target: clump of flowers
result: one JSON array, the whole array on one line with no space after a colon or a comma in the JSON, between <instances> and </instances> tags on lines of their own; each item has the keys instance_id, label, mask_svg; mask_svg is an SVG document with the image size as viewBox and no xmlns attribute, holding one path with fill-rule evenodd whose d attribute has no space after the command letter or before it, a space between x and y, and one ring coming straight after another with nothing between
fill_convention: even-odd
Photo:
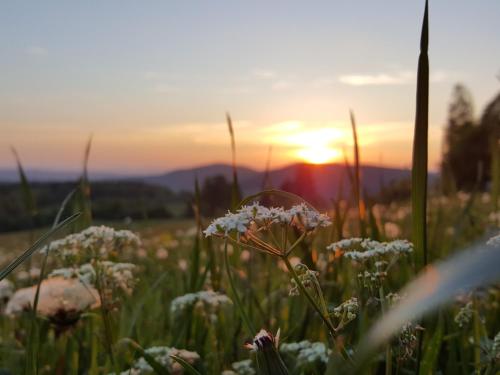
<instances>
[{"instance_id":1,"label":"clump of flowers","mask_svg":"<svg viewBox=\"0 0 500 375\"><path fill-rule=\"evenodd\" d=\"M170 307L171 313L174 318L183 316L188 310L193 308L206 314L213 320L217 318L217 313L225 307L232 306L232 300L226 295L218 292L210 291L201 291L194 293L189 293L178 297L173 300Z\"/></svg>"},{"instance_id":2,"label":"clump of flowers","mask_svg":"<svg viewBox=\"0 0 500 375\"><path fill-rule=\"evenodd\" d=\"M295 265L294 269L300 281L305 288L312 290L315 295L321 294L321 290L318 279L319 273L316 271L311 270L304 264L300 263ZM293 279L291 279L292 287L289 292L289 296L296 296L300 295L298 283Z\"/></svg>"},{"instance_id":3,"label":"clump of flowers","mask_svg":"<svg viewBox=\"0 0 500 375\"><path fill-rule=\"evenodd\" d=\"M331 350L326 347L324 343L320 342L311 342L307 340L293 343L285 343L280 346L280 351L286 360L294 364L294 369L299 373L323 373L327 363Z\"/></svg>"},{"instance_id":4,"label":"clump of flowers","mask_svg":"<svg viewBox=\"0 0 500 375\"><path fill-rule=\"evenodd\" d=\"M355 238L348 239L345 239L331 244L326 248L333 251L339 250L343 252L344 257L361 261L380 257L386 255L394 255L407 254L413 252L413 247L412 243L406 240L396 240L389 242L381 242L369 239Z\"/></svg>"},{"instance_id":5,"label":"clump of flowers","mask_svg":"<svg viewBox=\"0 0 500 375\"><path fill-rule=\"evenodd\" d=\"M292 207L287 210L281 207L274 207L268 208L257 203L247 206L243 206L234 213L228 212L224 217L220 217L216 219L205 229L204 233L207 237L211 236L226 237L232 233L237 233L244 236L244 240L249 242L259 250L277 255L282 255L282 251L266 243L261 239L256 236L257 233L267 231L274 225L279 225L283 228L289 226L293 226L301 231L305 233L312 232L315 228L329 226L331 222L328 216L320 213L314 209L303 203Z\"/></svg>"},{"instance_id":6,"label":"clump of flowers","mask_svg":"<svg viewBox=\"0 0 500 375\"><path fill-rule=\"evenodd\" d=\"M487 241L487 245L493 247L500 247L500 234L496 234L498 235L492 237Z\"/></svg>"},{"instance_id":7,"label":"clump of flowers","mask_svg":"<svg viewBox=\"0 0 500 375\"><path fill-rule=\"evenodd\" d=\"M401 329L400 333L397 339L396 354L399 360L403 361L409 358L411 358L418 344L418 339L416 333L417 329L421 328L410 322L407 322Z\"/></svg>"},{"instance_id":8,"label":"clump of flowers","mask_svg":"<svg viewBox=\"0 0 500 375\"><path fill-rule=\"evenodd\" d=\"M229 370L224 371L221 375L256 375L256 372L250 359L246 359L241 361L235 362L231 365L233 371Z\"/></svg>"},{"instance_id":9,"label":"clump of flowers","mask_svg":"<svg viewBox=\"0 0 500 375\"><path fill-rule=\"evenodd\" d=\"M136 267L136 265L129 263L117 263L109 261L101 261L98 266L101 268L101 279L105 288L110 293L117 290L121 290L129 296L132 292L136 282L133 273ZM50 277L77 278L85 284L95 286L97 281L97 273L94 265L90 263L86 263L78 267L54 269L49 275Z\"/></svg>"},{"instance_id":10,"label":"clump of flowers","mask_svg":"<svg viewBox=\"0 0 500 375\"><path fill-rule=\"evenodd\" d=\"M466 305L461 308L460 309L454 318L454 322L461 328L467 326L470 322L473 316L474 311L472 302L468 302Z\"/></svg>"},{"instance_id":11,"label":"clump of flowers","mask_svg":"<svg viewBox=\"0 0 500 375\"><path fill-rule=\"evenodd\" d=\"M336 329L339 330L352 321L356 318L359 312L359 305L357 297L352 297L333 309L331 313L337 320L338 324Z\"/></svg>"},{"instance_id":12,"label":"clump of flowers","mask_svg":"<svg viewBox=\"0 0 500 375\"><path fill-rule=\"evenodd\" d=\"M172 358L172 356L180 357L194 367L200 361L200 357L198 353L191 351L164 346L158 346L156 347L152 347L145 350L146 353L151 356L160 364L166 368L172 374L179 375L184 373L181 365ZM150 375L155 374L153 369L143 357L140 357L129 370L127 370L121 373L123 375L129 374L134 375Z\"/></svg>"},{"instance_id":13,"label":"clump of flowers","mask_svg":"<svg viewBox=\"0 0 500 375\"><path fill-rule=\"evenodd\" d=\"M126 230L116 230L112 228L104 226L92 226L80 232L69 235L62 239L54 241L42 248L41 252L53 252L60 256L62 259L71 263L79 263L93 259L107 259L127 248L137 248L140 244L140 238L130 231Z\"/></svg>"}]
</instances>

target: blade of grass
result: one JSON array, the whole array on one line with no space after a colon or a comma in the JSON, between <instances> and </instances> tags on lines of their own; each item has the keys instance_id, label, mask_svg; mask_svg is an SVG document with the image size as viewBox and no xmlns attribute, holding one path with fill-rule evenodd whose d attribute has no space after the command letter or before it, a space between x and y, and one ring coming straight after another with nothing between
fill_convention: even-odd
<instances>
[{"instance_id":1,"label":"blade of grass","mask_svg":"<svg viewBox=\"0 0 500 375\"><path fill-rule=\"evenodd\" d=\"M437 322L437 326L432 337L427 344L423 359L421 362L419 374L422 375L434 374L441 347L443 341L444 329L444 323L442 315L440 314Z\"/></svg>"},{"instance_id":2,"label":"blade of grass","mask_svg":"<svg viewBox=\"0 0 500 375\"><path fill-rule=\"evenodd\" d=\"M36 315L38 304L41 285L44 278L45 270L50 251L47 251L43 259L40 271L40 273L32 309L31 316L30 333L29 335L30 339L28 343L27 353L26 368L25 366L26 373L37 374L38 370L37 361L36 362L39 341L38 338L38 323L36 319ZM75 190L72 190L64 199L57 213L52 226L54 229L59 223L61 217L70 199L74 196Z\"/></svg>"},{"instance_id":3,"label":"blade of grass","mask_svg":"<svg viewBox=\"0 0 500 375\"><path fill-rule=\"evenodd\" d=\"M37 209L35 200L34 196L23 167L19 156L15 148L11 146L11 150L13 154L16 161L23 197L23 201L28 213L32 219L37 213Z\"/></svg>"},{"instance_id":4,"label":"blade of grass","mask_svg":"<svg viewBox=\"0 0 500 375\"><path fill-rule=\"evenodd\" d=\"M426 265L428 260L426 216L427 206L427 179L428 157L428 111L429 89L428 29L428 2L426 1L421 33L420 52L418 63L416 103L416 112L413 145L412 178L412 190L411 194L412 206L412 235L416 253L420 258L417 263L422 267Z\"/></svg>"},{"instance_id":5,"label":"blade of grass","mask_svg":"<svg viewBox=\"0 0 500 375\"><path fill-rule=\"evenodd\" d=\"M234 130L231 118L227 112L226 117L231 141L232 163L232 173L233 177L232 186L231 207L233 210L241 199L240 187L239 186L237 174L236 153L236 148Z\"/></svg>"},{"instance_id":6,"label":"blade of grass","mask_svg":"<svg viewBox=\"0 0 500 375\"><path fill-rule=\"evenodd\" d=\"M354 147L354 157L355 163L354 184L353 188L354 192L354 196L358 209L359 231L362 238L366 237L365 214L365 207L364 202L362 198L361 191L362 187L361 182L360 161L358 139L354 114L352 110L350 112L350 118L353 135Z\"/></svg>"},{"instance_id":7,"label":"blade of grass","mask_svg":"<svg viewBox=\"0 0 500 375\"><path fill-rule=\"evenodd\" d=\"M201 375L194 367L181 357L174 355L170 355L170 359L171 358L180 364L183 368L185 373L193 375Z\"/></svg>"},{"instance_id":8,"label":"blade of grass","mask_svg":"<svg viewBox=\"0 0 500 375\"><path fill-rule=\"evenodd\" d=\"M76 213L69 217L64 220L54 228L44 234L34 243L17 258L13 261L10 264L0 271L0 281L6 277L33 254L37 250L53 235L61 229L67 225L75 221L80 215L80 213Z\"/></svg>"}]
</instances>

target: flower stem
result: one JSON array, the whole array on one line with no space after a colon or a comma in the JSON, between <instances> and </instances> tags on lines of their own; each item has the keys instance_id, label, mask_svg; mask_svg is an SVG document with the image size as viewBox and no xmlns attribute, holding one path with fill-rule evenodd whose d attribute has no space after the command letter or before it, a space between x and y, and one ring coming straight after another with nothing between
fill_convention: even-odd
<instances>
[{"instance_id":1,"label":"flower stem","mask_svg":"<svg viewBox=\"0 0 500 375\"><path fill-rule=\"evenodd\" d=\"M227 242L227 238L224 243L224 258L225 262L224 262L228 279L230 286L236 305L240 312L243 320L253 338L256 333L256 331L247 314L243 307L243 305L235 286L234 281L230 269L229 262L229 258L227 248L228 240Z\"/></svg>"},{"instance_id":2,"label":"flower stem","mask_svg":"<svg viewBox=\"0 0 500 375\"><path fill-rule=\"evenodd\" d=\"M386 349L385 356L386 358L385 375L391 375L392 373L392 352L390 344L387 344ZM381 306L382 314L385 315L386 311L386 304L385 295L384 291L383 286L380 286L379 291L379 295Z\"/></svg>"}]
</instances>

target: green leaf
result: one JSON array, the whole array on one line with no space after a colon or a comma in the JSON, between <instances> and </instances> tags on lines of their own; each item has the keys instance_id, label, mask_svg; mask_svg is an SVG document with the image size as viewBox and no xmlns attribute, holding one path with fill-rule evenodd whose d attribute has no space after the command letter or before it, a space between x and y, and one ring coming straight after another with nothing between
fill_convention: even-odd
<instances>
[{"instance_id":1,"label":"green leaf","mask_svg":"<svg viewBox=\"0 0 500 375\"><path fill-rule=\"evenodd\" d=\"M426 347L422 362L421 361L419 374L421 375L434 374L434 372L443 340L444 326L444 321L440 313L435 330L433 336L427 344Z\"/></svg>"},{"instance_id":2,"label":"green leaf","mask_svg":"<svg viewBox=\"0 0 500 375\"><path fill-rule=\"evenodd\" d=\"M15 148L11 147L12 152L15 158L18 170L23 198L24 204L28 212L31 217L35 216L37 212L36 202L34 196L23 167L18 154Z\"/></svg>"},{"instance_id":3,"label":"green leaf","mask_svg":"<svg viewBox=\"0 0 500 375\"><path fill-rule=\"evenodd\" d=\"M426 0L421 36L420 53L418 63L415 124L413 146L412 175L412 190L411 194L412 204L412 225L413 241L416 253L419 258L419 264L424 267L428 262L427 247L427 234L426 219L428 155L428 112L429 90L428 30L428 4Z\"/></svg>"},{"instance_id":4,"label":"green leaf","mask_svg":"<svg viewBox=\"0 0 500 375\"><path fill-rule=\"evenodd\" d=\"M34 252L38 249L53 235L61 229L67 225L75 221L80 215L80 213L77 213L67 218L55 227L48 232L43 235L30 247L22 254L3 269L0 272L0 281L6 277L21 264L29 258L31 257Z\"/></svg>"},{"instance_id":5,"label":"green leaf","mask_svg":"<svg viewBox=\"0 0 500 375\"><path fill-rule=\"evenodd\" d=\"M232 162L232 168L233 176L232 185L231 208L234 209L241 198L240 188L239 186L237 174L236 153L235 136L231 118L229 114L226 114L226 118L229 132L231 140Z\"/></svg>"}]
</instances>

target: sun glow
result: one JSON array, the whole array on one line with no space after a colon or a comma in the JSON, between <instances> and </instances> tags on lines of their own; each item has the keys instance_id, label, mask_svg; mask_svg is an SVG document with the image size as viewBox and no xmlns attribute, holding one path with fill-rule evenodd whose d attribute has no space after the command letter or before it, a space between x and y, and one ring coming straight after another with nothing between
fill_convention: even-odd
<instances>
[{"instance_id":1,"label":"sun glow","mask_svg":"<svg viewBox=\"0 0 500 375\"><path fill-rule=\"evenodd\" d=\"M322 164L332 162L339 159L341 155L339 148L345 143L346 135L339 124L314 124L308 123L307 125L300 121L290 121L272 125L267 129L268 135L264 141L284 147L290 150L288 154L294 158L298 158L305 162L313 164Z\"/></svg>"},{"instance_id":2,"label":"sun glow","mask_svg":"<svg viewBox=\"0 0 500 375\"><path fill-rule=\"evenodd\" d=\"M305 161L312 164L323 164L334 161L340 157L340 152L336 149L330 148L320 145L321 146L301 149L297 151L297 156L298 156Z\"/></svg>"}]
</instances>

